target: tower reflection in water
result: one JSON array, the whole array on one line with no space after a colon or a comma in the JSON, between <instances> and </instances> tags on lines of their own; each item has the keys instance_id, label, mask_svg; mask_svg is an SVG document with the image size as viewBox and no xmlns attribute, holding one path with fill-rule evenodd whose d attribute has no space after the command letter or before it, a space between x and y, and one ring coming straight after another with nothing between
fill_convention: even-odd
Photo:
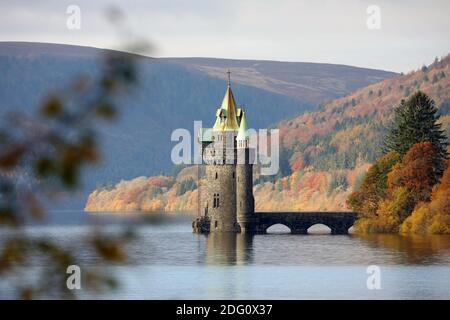
<instances>
[{"instance_id":1,"label":"tower reflection in water","mask_svg":"<svg viewBox=\"0 0 450 320\"><path fill-rule=\"evenodd\" d=\"M253 260L253 239L254 235L229 232L218 232L216 233L211 233L206 235L206 263L212 265L241 265L250 264Z\"/></svg>"}]
</instances>

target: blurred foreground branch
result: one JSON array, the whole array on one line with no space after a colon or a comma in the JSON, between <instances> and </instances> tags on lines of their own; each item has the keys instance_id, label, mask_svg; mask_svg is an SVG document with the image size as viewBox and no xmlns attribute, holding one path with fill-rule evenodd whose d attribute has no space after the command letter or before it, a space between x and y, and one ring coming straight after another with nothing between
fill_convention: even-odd
<instances>
[{"instance_id":1,"label":"blurred foreground branch","mask_svg":"<svg viewBox=\"0 0 450 320\"><path fill-rule=\"evenodd\" d=\"M0 231L14 231L12 236L0 244L0 276L14 275L28 265L34 256L40 257L46 267L34 287L18 285L19 298L35 298L45 296L64 298L74 297L71 291L66 288L66 267L77 264L77 256L61 245L46 239L31 240L23 226L26 221L39 221L45 219L45 204L63 194L74 190L79 186L81 174L85 167L95 164L99 159L99 138L96 129L100 121L110 121L116 118L119 108L117 101L137 83L136 55L112 51L100 57L99 63L101 67L99 73L92 76L81 75L74 79L68 88L49 94L34 114L15 112L7 115L4 123L0 125ZM83 239L102 261L121 262L127 260L123 245L131 238L129 233L106 236L97 231L87 239ZM87 272L83 275L85 289L96 290L115 287L115 279L104 275Z\"/></svg>"}]
</instances>

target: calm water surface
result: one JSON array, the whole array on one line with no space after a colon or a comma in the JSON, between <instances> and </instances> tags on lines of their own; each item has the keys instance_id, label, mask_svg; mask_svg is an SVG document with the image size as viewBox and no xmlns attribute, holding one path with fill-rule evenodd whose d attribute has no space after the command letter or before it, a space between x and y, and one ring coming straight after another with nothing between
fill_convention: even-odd
<instances>
[{"instance_id":1,"label":"calm water surface","mask_svg":"<svg viewBox=\"0 0 450 320\"><path fill-rule=\"evenodd\" d=\"M294 235L283 233L283 227L271 227L273 233L265 235L218 234L202 235L192 234L190 224L192 217L158 217L143 220L138 217L131 219L137 238L126 247L131 261L127 265L103 266L97 257L90 251L85 242L93 232L92 219L86 219L84 213L65 213L64 223L58 222L49 225L29 226L25 229L31 237L51 239L68 248L77 256L81 268L90 268L112 272L119 281L119 289L93 296L80 290L80 298L150 299L342 299L450 299L450 236L409 237L394 235L371 235L367 236L323 234L329 230L323 226L312 227L310 235ZM380 266L381 290L367 290L367 268L370 264ZM105 232L117 232L125 222L130 225L130 219L100 217ZM3 277L0 281L0 298L12 298L15 292L13 288L19 279ZM39 268L45 267L45 262L37 258L20 279L33 278ZM0 242L11 236L11 231L0 230Z\"/></svg>"}]
</instances>

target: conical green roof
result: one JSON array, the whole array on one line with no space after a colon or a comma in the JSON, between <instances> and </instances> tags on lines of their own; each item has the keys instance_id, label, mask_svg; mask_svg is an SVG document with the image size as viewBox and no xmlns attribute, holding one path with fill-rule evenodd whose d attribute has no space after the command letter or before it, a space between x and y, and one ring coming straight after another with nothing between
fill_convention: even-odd
<instances>
[{"instance_id":1,"label":"conical green roof","mask_svg":"<svg viewBox=\"0 0 450 320\"><path fill-rule=\"evenodd\" d=\"M227 89L220 108L218 110L216 116L216 121L213 128L216 130L238 130L238 125L236 115L236 104L231 88L230 84L228 84ZM221 122L219 118L224 115L225 121Z\"/></svg>"},{"instance_id":2,"label":"conical green roof","mask_svg":"<svg viewBox=\"0 0 450 320\"><path fill-rule=\"evenodd\" d=\"M242 114L240 124L238 133L237 138L237 140L245 140L249 137L247 131L246 120L245 113L242 109Z\"/></svg>"}]
</instances>

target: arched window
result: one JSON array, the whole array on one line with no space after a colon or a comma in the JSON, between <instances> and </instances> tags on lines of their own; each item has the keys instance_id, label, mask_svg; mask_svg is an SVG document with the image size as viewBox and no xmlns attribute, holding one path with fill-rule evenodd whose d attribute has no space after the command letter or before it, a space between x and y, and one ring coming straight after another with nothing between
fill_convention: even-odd
<instances>
[{"instance_id":1,"label":"arched window","mask_svg":"<svg viewBox=\"0 0 450 320\"><path fill-rule=\"evenodd\" d=\"M219 194L214 193L213 198L213 208L218 208L220 206L219 199Z\"/></svg>"},{"instance_id":2,"label":"arched window","mask_svg":"<svg viewBox=\"0 0 450 320\"><path fill-rule=\"evenodd\" d=\"M232 175L233 179L235 178L235 173L234 171Z\"/></svg>"},{"instance_id":3,"label":"arched window","mask_svg":"<svg viewBox=\"0 0 450 320\"><path fill-rule=\"evenodd\" d=\"M215 176L216 181L218 178L218 173L216 171Z\"/></svg>"}]
</instances>

